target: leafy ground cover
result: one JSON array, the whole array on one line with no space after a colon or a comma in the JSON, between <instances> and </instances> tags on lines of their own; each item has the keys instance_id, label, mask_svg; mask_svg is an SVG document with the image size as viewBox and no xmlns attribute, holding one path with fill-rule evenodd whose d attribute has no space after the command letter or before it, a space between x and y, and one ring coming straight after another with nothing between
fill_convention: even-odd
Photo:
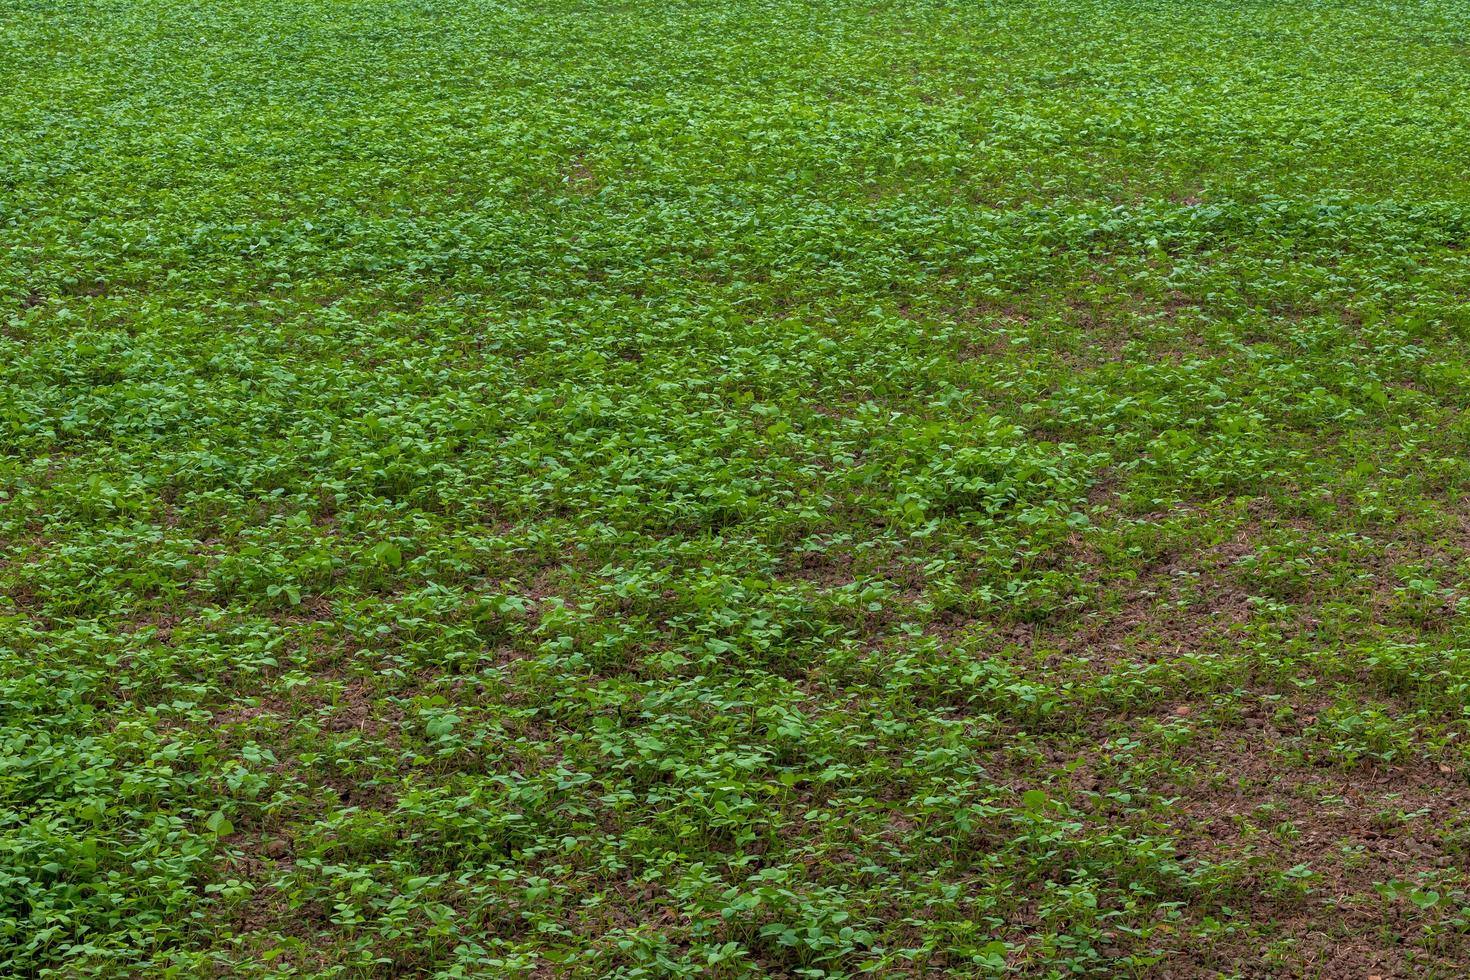
<instances>
[{"instance_id":1,"label":"leafy ground cover","mask_svg":"<svg viewBox=\"0 0 1470 980\"><path fill-rule=\"evenodd\" d=\"M0 10L0 974L7 976L1463 976L1470 972L1470 420L1470 183L1470 7L1453 1L595 2L2 0Z\"/></svg>"}]
</instances>

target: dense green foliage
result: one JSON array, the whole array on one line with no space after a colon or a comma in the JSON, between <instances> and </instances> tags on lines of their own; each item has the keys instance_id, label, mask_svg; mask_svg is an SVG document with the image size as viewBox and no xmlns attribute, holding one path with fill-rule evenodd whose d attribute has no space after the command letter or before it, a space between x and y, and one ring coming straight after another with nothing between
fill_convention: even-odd
<instances>
[{"instance_id":1,"label":"dense green foliage","mask_svg":"<svg viewBox=\"0 0 1470 980\"><path fill-rule=\"evenodd\" d=\"M1268 976L1465 975L1470 969L1470 418L1470 115L1470 6L1457 2L635 2L0 0L0 976Z\"/></svg>"}]
</instances>

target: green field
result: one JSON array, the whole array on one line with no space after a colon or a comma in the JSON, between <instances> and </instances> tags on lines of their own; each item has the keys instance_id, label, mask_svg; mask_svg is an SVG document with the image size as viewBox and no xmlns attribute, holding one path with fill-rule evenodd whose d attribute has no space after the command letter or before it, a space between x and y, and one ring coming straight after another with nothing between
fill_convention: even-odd
<instances>
[{"instance_id":1,"label":"green field","mask_svg":"<svg viewBox=\"0 0 1470 980\"><path fill-rule=\"evenodd\" d=\"M326 0L0 0L0 977L46 977L1463 977L1470 974L1470 25L1463 0L968 0L961 2Z\"/></svg>"}]
</instances>

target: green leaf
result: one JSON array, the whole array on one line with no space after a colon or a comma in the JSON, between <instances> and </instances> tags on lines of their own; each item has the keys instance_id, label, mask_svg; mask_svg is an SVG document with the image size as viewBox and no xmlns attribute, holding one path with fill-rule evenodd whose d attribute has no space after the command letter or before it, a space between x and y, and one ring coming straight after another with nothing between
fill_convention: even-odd
<instances>
[{"instance_id":1,"label":"green leaf","mask_svg":"<svg viewBox=\"0 0 1470 980\"><path fill-rule=\"evenodd\" d=\"M217 837L226 836L234 832L234 826L222 811L216 810L205 822L206 828Z\"/></svg>"},{"instance_id":2,"label":"green leaf","mask_svg":"<svg viewBox=\"0 0 1470 980\"><path fill-rule=\"evenodd\" d=\"M1440 900L1441 896L1439 892L1434 890L1414 890L1409 895L1410 901L1421 909L1428 909L1437 905Z\"/></svg>"},{"instance_id":3,"label":"green leaf","mask_svg":"<svg viewBox=\"0 0 1470 980\"><path fill-rule=\"evenodd\" d=\"M400 548L394 543L389 541L385 541L374 545L368 553L372 561L390 568L399 568L402 563L402 556Z\"/></svg>"}]
</instances>

